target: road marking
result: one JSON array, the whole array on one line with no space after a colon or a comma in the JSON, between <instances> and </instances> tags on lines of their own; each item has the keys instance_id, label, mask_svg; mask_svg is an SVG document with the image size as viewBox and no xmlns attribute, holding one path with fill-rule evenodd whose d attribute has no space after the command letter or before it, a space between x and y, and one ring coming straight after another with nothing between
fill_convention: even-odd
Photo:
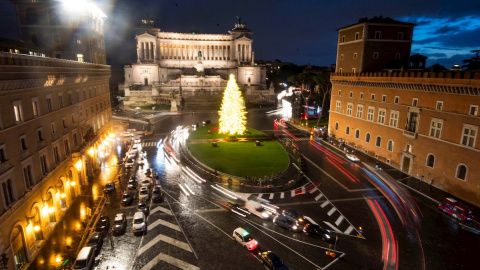
<instances>
[{"instance_id":1,"label":"road marking","mask_svg":"<svg viewBox=\"0 0 480 270\"><path fill-rule=\"evenodd\" d=\"M284 197L284 192L281 192L280 197L282 200Z\"/></svg>"},{"instance_id":2,"label":"road marking","mask_svg":"<svg viewBox=\"0 0 480 270\"><path fill-rule=\"evenodd\" d=\"M315 188L308 192L311 194L317 191L319 189L315 187Z\"/></svg>"},{"instance_id":3,"label":"road marking","mask_svg":"<svg viewBox=\"0 0 480 270\"><path fill-rule=\"evenodd\" d=\"M175 224L165 221L161 219L159 219L149 225L149 229L152 229L158 225L162 225L166 227L168 227L177 231L181 232L181 230L179 226Z\"/></svg>"},{"instance_id":4,"label":"road marking","mask_svg":"<svg viewBox=\"0 0 480 270\"><path fill-rule=\"evenodd\" d=\"M351 224L344 233L346 234L350 234L351 230L352 232L354 228Z\"/></svg>"},{"instance_id":5,"label":"road marking","mask_svg":"<svg viewBox=\"0 0 480 270\"><path fill-rule=\"evenodd\" d=\"M323 193L319 193L321 194L317 195L317 197L315 197L315 200L318 201L323 195Z\"/></svg>"},{"instance_id":6,"label":"road marking","mask_svg":"<svg viewBox=\"0 0 480 270\"><path fill-rule=\"evenodd\" d=\"M339 224L343 221L344 217L342 216L341 216L336 220L335 225L338 226L339 226Z\"/></svg>"},{"instance_id":7,"label":"road marking","mask_svg":"<svg viewBox=\"0 0 480 270\"><path fill-rule=\"evenodd\" d=\"M330 201L326 201L322 204L321 205L322 209L323 208L330 203L328 202Z\"/></svg>"},{"instance_id":8,"label":"road marking","mask_svg":"<svg viewBox=\"0 0 480 270\"><path fill-rule=\"evenodd\" d=\"M190 247L187 243L169 237L161 234L160 234L139 249L138 252L137 256L142 254L144 252L152 247L157 243L161 241L165 242L183 249L187 251L192 252L191 248Z\"/></svg>"},{"instance_id":9,"label":"road marking","mask_svg":"<svg viewBox=\"0 0 480 270\"><path fill-rule=\"evenodd\" d=\"M336 211L336 208L334 207L327 213L329 217L330 216Z\"/></svg>"},{"instance_id":10,"label":"road marking","mask_svg":"<svg viewBox=\"0 0 480 270\"><path fill-rule=\"evenodd\" d=\"M305 186L302 186L302 194L305 194Z\"/></svg>"},{"instance_id":11,"label":"road marking","mask_svg":"<svg viewBox=\"0 0 480 270\"><path fill-rule=\"evenodd\" d=\"M274 193L271 193L269 197L270 200L274 198Z\"/></svg>"},{"instance_id":12,"label":"road marking","mask_svg":"<svg viewBox=\"0 0 480 270\"><path fill-rule=\"evenodd\" d=\"M161 211L170 215L173 215L172 211L163 207L159 206L155 207L151 212L152 213L154 213L158 211Z\"/></svg>"},{"instance_id":13,"label":"road marking","mask_svg":"<svg viewBox=\"0 0 480 270\"><path fill-rule=\"evenodd\" d=\"M292 190L291 193L291 197L295 197L295 190Z\"/></svg>"},{"instance_id":14,"label":"road marking","mask_svg":"<svg viewBox=\"0 0 480 270\"><path fill-rule=\"evenodd\" d=\"M262 199L263 193L259 194L258 196L259 200L261 197Z\"/></svg>"},{"instance_id":15,"label":"road marking","mask_svg":"<svg viewBox=\"0 0 480 270\"><path fill-rule=\"evenodd\" d=\"M326 224L338 233L342 233L340 230L333 225L328 222L324 221L325 225Z\"/></svg>"},{"instance_id":16,"label":"road marking","mask_svg":"<svg viewBox=\"0 0 480 270\"><path fill-rule=\"evenodd\" d=\"M149 270L155 267L155 266L158 262L163 261L175 266L181 269L188 270L199 270L200 268L191 264L189 264L185 262L171 256L167 255L163 253L160 253L148 263L140 269L143 270Z\"/></svg>"}]
</instances>

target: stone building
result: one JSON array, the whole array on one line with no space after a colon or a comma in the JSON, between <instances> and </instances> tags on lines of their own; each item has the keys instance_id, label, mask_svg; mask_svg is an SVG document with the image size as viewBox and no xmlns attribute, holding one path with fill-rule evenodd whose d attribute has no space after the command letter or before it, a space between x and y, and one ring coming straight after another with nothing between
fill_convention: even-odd
<instances>
[{"instance_id":1,"label":"stone building","mask_svg":"<svg viewBox=\"0 0 480 270\"><path fill-rule=\"evenodd\" d=\"M97 49L81 51L85 58L68 60L47 57L50 53L44 53L39 47L44 49L39 37L55 31L40 23L36 28L39 45L30 50L24 43L17 49L18 41L8 45L6 41L1 44L5 48L9 48L8 52L0 52L0 124L0 228L0 255L4 254L8 260L7 269L25 269L34 258L57 225L62 225L62 217L88 184L88 180L98 169L97 155L110 139L112 127L109 88L110 67L103 64L102 56L105 51L98 51L97 57L86 52L93 52ZM18 17L25 16L25 12L41 23L44 19L40 14L59 1L14 1L17 5ZM20 27L22 37L32 33L30 27ZM54 56L69 56L68 50L60 50L60 55L51 51ZM87 14L85 23L89 25L95 17ZM87 59L101 63L86 63ZM98 36L104 38L99 31ZM36 11L31 10L34 6Z\"/></svg>"},{"instance_id":2,"label":"stone building","mask_svg":"<svg viewBox=\"0 0 480 270\"><path fill-rule=\"evenodd\" d=\"M329 133L352 147L396 168L422 181L427 181L440 188L473 204L480 206L480 168L476 165L480 159L480 141L477 140L480 123L479 113L480 99L480 72L451 71L441 72L431 72L419 71L416 66L414 70L395 70L372 72L345 73L346 69L331 75L332 89L329 128ZM397 48L387 45L377 48L387 54L394 54ZM342 67L342 59L337 59L337 68ZM392 33L398 32L397 25L392 25ZM343 33L339 31L339 44ZM359 52L358 58L366 57Z\"/></svg>"},{"instance_id":3,"label":"stone building","mask_svg":"<svg viewBox=\"0 0 480 270\"><path fill-rule=\"evenodd\" d=\"M125 82L123 86L125 93L124 104L129 105L169 103L172 98L172 93L175 93L175 98L187 108L216 107L220 105L224 89L227 83L229 74L234 74L238 84L245 93L246 102L274 102L273 93L266 89L266 76L265 67L255 66L252 45L252 33L239 18L234 28L226 34L175 33L162 31L149 20L142 20L142 24L136 28L137 58L137 63L124 67L125 75Z\"/></svg>"}]
</instances>

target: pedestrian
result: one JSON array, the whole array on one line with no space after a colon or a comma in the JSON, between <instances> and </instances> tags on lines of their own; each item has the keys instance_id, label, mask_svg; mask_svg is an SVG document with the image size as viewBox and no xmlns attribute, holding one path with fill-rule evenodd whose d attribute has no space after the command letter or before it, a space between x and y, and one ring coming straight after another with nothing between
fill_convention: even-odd
<instances>
[{"instance_id":1,"label":"pedestrian","mask_svg":"<svg viewBox=\"0 0 480 270\"><path fill-rule=\"evenodd\" d=\"M433 185L434 181L433 179L432 179L429 184L432 185Z\"/></svg>"},{"instance_id":2,"label":"pedestrian","mask_svg":"<svg viewBox=\"0 0 480 270\"><path fill-rule=\"evenodd\" d=\"M422 174L421 178L421 181L424 182L424 176Z\"/></svg>"}]
</instances>

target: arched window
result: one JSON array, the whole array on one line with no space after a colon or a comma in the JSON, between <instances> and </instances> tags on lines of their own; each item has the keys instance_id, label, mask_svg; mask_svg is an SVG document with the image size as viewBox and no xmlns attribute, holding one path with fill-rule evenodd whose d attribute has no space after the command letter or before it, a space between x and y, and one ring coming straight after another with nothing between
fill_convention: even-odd
<instances>
[{"instance_id":1,"label":"arched window","mask_svg":"<svg viewBox=\"0 0 480 270\"><path fill-rule=\"evenodd\" d=\"M368 143L370 142L370 133L366 133L365 141Z\"/></svg>"},{"instance_id":2,"label":"arched window","mask_svg":"<svg viewBox=\"0 0 480 270\"><path fill-rule=\"evenodd\" d=\"M461 164L457 167L456 178L457 176L457 178L462 180L466 180L467 169L465 165Z\"/></svg>"},{"instance_id":3,"label":"arched window","mask_svg":"<svg viewBox=\"0 0 480 270\"><path fill-rule=\"evenodd\" d=\"M393 152L394 143L393 140L389 140L387 144L387 149L388 151Z\"/></svg>"},{"instance_id":4,"label":"arched window","mask_svg":"<svg viewBox=\"0 0 480 270\"><path fill-rule=\"evenodd\" d=\"M435 156L432 154L428 154L427 157L426 166L433 168L434 166L435 160Z\"/></svg>"},{"instance_id":5,"label":"arched window","mask_svg":"<svg viewBox=\"0 0 480 270\"><path fill-rule=\"evenodd\" d=\"M338 130L338 122L336 122L335 125L335 130Z\"/></svg>"},{"instance_id":6,"label":"arched window","mask_svg":"<svg viewBox=\"0 0 480 270\"><path fill-rule=\"evenodd\" d=\"M378 147L382 146L381 145L381 137L379 136L377 136L375 145Z\"/></svg>"},{"instance_id":7,"label":"arched window","mask_svg":"<svg viewBox=\"0 0 480 270\"><path fill-rule=\"evenodd\" d=\"M355 134L355 138L358 139L359 139L360 135L360 133L359 129L356 129Z\"/></svg>"},{"instance_id":8,"label":"arched window","mask_svg":"<svg viewBox=\"0 0 480 270\"><path fill-rule=\"evenodd\" d=\"M28 262L27 255L24 245L25 241L25 237L24 236L22 227L18 226L17 226L12 230L11 239L12 247L14 255L14 260L17 268L15 269L20 269Z\"/></svg>"},{"instance_id":9,"label":"arched window","mask_svg":"<svg viewBox=\"0 0 480 270\"><path fill-rule=\"evenodd\" d=\"M348 135L349 135L349 133L350 129L348 125L346 128L345 134Z\"/></svg>"}]
</instances>

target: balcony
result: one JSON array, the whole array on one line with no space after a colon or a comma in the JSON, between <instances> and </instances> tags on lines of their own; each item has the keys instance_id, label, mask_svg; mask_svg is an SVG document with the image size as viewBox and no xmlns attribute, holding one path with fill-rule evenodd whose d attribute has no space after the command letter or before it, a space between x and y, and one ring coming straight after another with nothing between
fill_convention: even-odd
<instances>
[{"instance_id":1,"label":"balcony","mask_svg":"<svg viewBox=\"0 0 480 270\"><path fill-rule=\"evenodd\" d=\"M57 141L55 140L59 139L58 133L52 133L52 142Z\"/></svg>"},{"instance_id":2,"label":"balcony","mask_svg":"<svg viewBox=\"0 0 480 270\"><path fill-rule=\"evenodd\" d=\"M47 144L45 140L41 140L43 141L39 141L37 147L37 151L41 150L42 149L47 146Z\"/></svg>"},{"instance_id":3,"label":"balcony","mask_svg":"<svg viewBox=\"0 0 480 270\"><path fill-rule=\"evenodd\" d=\"M406 130L403 131L404 136L411 138L416 139L418 135L418 133L412 131Z\"/></svg>"},{"instance_id":4,"label":"balcony","mask_svg":"<svg viewBox=\"0 0 480 270\"><path fill-rule=\"evenodd\" d=\"M21 160L23 160L31 156L32 155L29 149L26 149L22 150L21 156Z\"/></svg>"},{"instance_id":5,"label":"balcony","mask_svg":"<svg viewBox=\"0 0 480 270\"><path fill-rule=\"evenodd\" d=\"M0 174L2 174L8 170L14 166L11 166L7 161L3 161L1 162L0 163Z\"/></svg>"}]
</instances>

